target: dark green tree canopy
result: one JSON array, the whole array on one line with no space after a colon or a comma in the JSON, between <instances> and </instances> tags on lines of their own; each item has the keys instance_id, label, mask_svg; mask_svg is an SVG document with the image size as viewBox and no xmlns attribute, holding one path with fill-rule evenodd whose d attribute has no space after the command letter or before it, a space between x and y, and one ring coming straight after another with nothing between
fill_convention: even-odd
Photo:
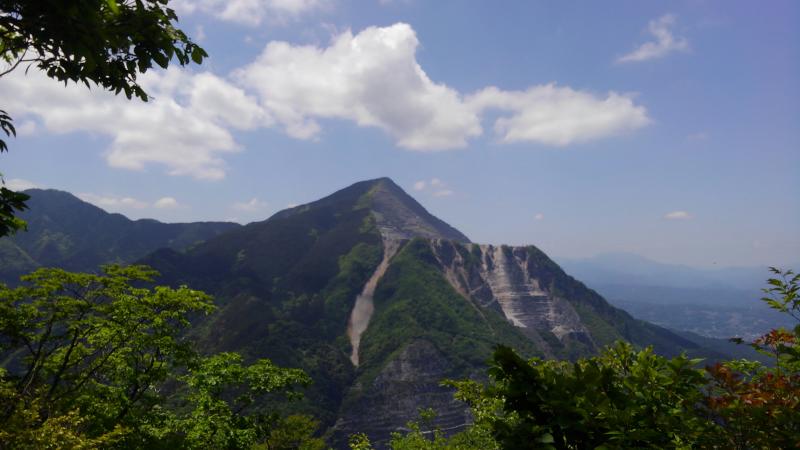
<instances>
[{"instance_id":1,"label":"dark green tree canopy","mask_svg":"<svg viewBox=\"0 0 800 450\"><path fill-rule=\"evenodd\" d=\"M191 41L186 34L173 24L178 20L174 11L167 7L167 0L0 0L0 54L11 66L1 74L7 73L21 65L32 65L42 70L50 77L63 82L81 82L89 86L93 83L116 93L123 92L129 98L135 96L147 101L147 93L137 84L137 75L157 65L165 69L174 57L180 65L199 63L208 55L203 49Z\"/></svg>"}]
</instances>

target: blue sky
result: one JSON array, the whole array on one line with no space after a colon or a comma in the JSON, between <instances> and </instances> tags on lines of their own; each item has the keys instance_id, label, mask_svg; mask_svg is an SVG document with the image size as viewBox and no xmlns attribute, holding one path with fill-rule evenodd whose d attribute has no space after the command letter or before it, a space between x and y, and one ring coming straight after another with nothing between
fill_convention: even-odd
<instances>
[{"instance_id":1,"label":"blue sky","mask_svg":"<svg viewBox=\"0 0 800 450\"><path fill-rule=\"evenodd\" d=\"M488 2L402 0L346 2L342 0L181 0L174 3L184 29L204 46L211 56L202 66L149 73L141 79L155 100L145 104L77 86L66 87L35 73L15 72L0 79L0 100L21 131L0 161L7 182L15 187L38 186L67 190L110 211L168 221L223 220L258 221L287 206L310 201L362 179L390 176L432 212L482 243L534 244L555 257L584 257L606 252L632 252L660 261L700 266L795 264L800 248L800 6L795 2Z\"/></svg>"}]
</instances>

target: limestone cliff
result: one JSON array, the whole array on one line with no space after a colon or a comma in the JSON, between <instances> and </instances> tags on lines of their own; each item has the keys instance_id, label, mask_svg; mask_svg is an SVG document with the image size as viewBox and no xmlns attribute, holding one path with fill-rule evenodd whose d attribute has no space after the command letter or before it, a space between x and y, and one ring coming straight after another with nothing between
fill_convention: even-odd
<instances>
[{"instance_id":1,"label":"limestone cliff","mask_svg":"<svg viewBox=\"0 0 800 450\"><path fill-rule=\"evenodd\" d=\"M441 266L444 276L453 287L466 298L476 301L482 307L497 310L512 324L519 328L547 354L554 357L554 352L543 333L551 333L562 343L574 340L584 343L589 351L597 351L597 345L575 309L568 300L553 291L538 271L540 262L535 260L529 247L514 247L471 244L462 248L452 242L443 240L432 240L429 245ZM458 251L466 247L467 251Z\"/></svg>"}]
</instances>

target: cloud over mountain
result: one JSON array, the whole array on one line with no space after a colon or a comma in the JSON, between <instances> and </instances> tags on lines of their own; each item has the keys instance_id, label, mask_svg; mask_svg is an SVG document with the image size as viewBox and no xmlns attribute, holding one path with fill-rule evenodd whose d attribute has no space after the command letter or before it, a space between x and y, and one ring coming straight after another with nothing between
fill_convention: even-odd
<instances>
[{"instance_id":1,"label":"cloud over mountain","mask_svg":"<svg viewBox=\"0 0 800 450\"><path fill-rule=\"evenodd\" d=\"M97 88L89 90L82 86L60 84L33 70L27 75L22 71L15 71L7 75L0 86L0 97L6 99L4 107L16 117L37 116L47 131L54 133L86 132L111 138L105 156L109 166L140 171L150 164L164 165L170 175L188 175L200 179L220 180L225 174L225 164L221 154L239 151L232 130L268 125L271 121L254 99L247 96L241 89L210 73L193 74L182 69L170 69L166 71L151 71L141 77L141 83L152 98L150 102L130 101Z\"/></svg>"},{"instance_id":2,"label":"cloud over mountain","mask_svg":"<svg viewBox=\"0 0 800 450\"><path fill-rule=\"evenodd\" d=\"M258 92L264 106L291 135L300 138L313 138L321 131L320 119L341 119L353 121L356 125L382 128L395 138L398 146L412 150L431 151L465 147L470 139L482 135L481 116L488 109L501 111L493 127L502 143L525 141L560 146L607 136L639 128L649 123L645 108L635 104L629 96L612 92L604 96L550 84L532 86L523 91L508 91L491 86L467 96L444 84L432 81L415 58L419 40L410 25L399 23L386 28L370 27L355 35L348 31L336 36L328 47L294 46L285 42L270 42L255 62L235 72L235 78L245 86Z\"/></svg>"}]
</instances>

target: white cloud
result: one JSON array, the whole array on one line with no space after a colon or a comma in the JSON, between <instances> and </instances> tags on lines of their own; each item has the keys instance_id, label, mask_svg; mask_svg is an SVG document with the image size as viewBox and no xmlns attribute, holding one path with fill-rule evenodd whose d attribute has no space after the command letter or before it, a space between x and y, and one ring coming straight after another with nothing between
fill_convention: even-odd
<instances>
[{"instance_id":1,"label":"white cloud","mask_svg":"<svg viewBox=\"0 0 800 450\"><path fill-rule=\"evenodd\" d=\"M501 141L505 143L527 141L556 146L565 146L570 144L609 136L637 129L646 125L650 122L644 107L635 105L631 97L611 92L604 98L598 97L586 92L576 91L568 87L560 87L553 84L530 87L525 91L503 91L495 87L485 88L469 98L469 102L475 109L482 110L491 108L509 112L513 114L499 117L495 122L494 128Z\"/></svg>"},{"instance_id":2,"label":"white cloud","mask_svg":"<svg viewBox=\"0 0 800 450\"><path fill-rule=\"evenodd\" d=\"M179 208L184 207L174 197L168 196L162 197L152 203L136 198L128 196L108 195L100 195L92 193L80 193L76 195L82 200L111 212L115 212L127 214L129 213L135 216L140 216L142 210L158 209L162 210Z\"/></svg>"},{"instance_id":3,"label":"white cloud","mask_svg":"<svg viewBox=\"0 0 800 450\"><path fill-rule=\"evenodd\" d=\"M429 180L421 180L414 183L413 187L415 191L422 192L426 192L435 197L448 197L454 195L454 191L447 186L447 184L438 178L435 177Z\"/></svg>"},{"instance_id":4,"label":"white cloud","mask_svg":"<svg viewBox=\"0 0 800 450\"><path fill-rule=\"evenodd\" d=\"M494 128L502 142L528 141L560 146L612 135L642 127L649 123L645 108L634 104L630 96L611 92L604 97L553 84L533 86L524 91L505 91L495 87L489 87L467 97L446 85L432 81L415 59L419 42L413 29L407 24L399 23L385 28L370 27L355 35L348 31L335 36L328 47L296 46L283 42L270 42L255 62L234 73L239 82L260 94L262 104L292 136L302 139L316 138L322 129L317 119L338 119L351 120L360 126L381 128L394 137L398 146L413 150L441 150L465 147L470 139L482 135L481 115L487 108L509 113L496 120Z\"/></svg>"},{"instance_id":5,"label":"white cloud","mask_svg":"<svg viewBox=\"0 0 800 450\"><path fill-rule=\"evenodd\" d=\"M206 38L205 28L201 25L197 25L195 28L193 33L191 37L196 42L202 43Z\"/></svg>"},{"instance_id":6,"label":"white cloud","mask_svg":"<svg viewBox=\"0 0 800 450\"><path fill-rule=\"evenodd\" d=\"M534 220L539 221L543 220L544 218L545 217L543 213L536 213L534 216Z\"/></svg>"},{"instance_id":7,"label":"white cloud","mask_svg":"<svg viewBox=\"0 0 800 450\"><path fill-rule=\"evenodd\" d=\"M255 197L245 202L237 202L232 205L232 209L239 211L252 213L260 211L266 208L269 205Z\"/></svg>"},{"instance_id":8,"label":"white cloud","mask_svg":"<svg viewBox=\"0 0 800 450\"><path fill-rule=\"evenodd\" d=\"M370 27L355 35L348 30L335 36L328 47L296 46L283 42L270 42L254 62L234 71L228 79L208 72L194 73L186 69L150 70L138 79L153 99L146 103L81 85L57 83L39 72L14 71L3 78L0 89L4 105L25 127L55 133L87 132L109 138L104 156L111 167L137 171L160 165L171 175L182 175L207 180L220 180L226 176L225 155L241 150L234 137L235 130L251 130L279 125L290 135L302 139L317 139L323 127L317 122L324 119L350 120L359 126L380 128L392 136L400 148L427 151L461 148L483 133L480 117L489 109L498 116L493 127L501 143L524 141L559 146L610 136L645 126L649 121L645 108L636 104L629 95L613 93L598 95L552 84L533 86L521 91L505 91L492 86L467 96L444 84L432 81L416 61L417 37L410 25L400 23L384 28Z\"/></svg>"},{"instance_id":9,"label":"white cloud","mask_svg":"<svg viewBox=\"0 0 800 450\"><path fill-rule=\"evenodd\" d=\"M18 178L5 179L5 187L11 190L16 191L21 191L29 189L40 188L40 186L35 183L24 179Z\"/></svg>"},{"instance_id":10,"label":"white cloud","mask_svg":"<svg viewBox=\"0 0 800 450\"><path fill-rule=\"evenodd\" d=\"M37 127L35 121L31 120L25 120L19 124L16 128L16 132L18 136L26 136L33 135L36 131Z\"/></svg>"},{"instance_id":11,"label":"white cloud","mask_svg":"<svg viewBox=\"0 0 800 450\"><path fill-rule=\"evenodd\" d=\"M201 12L222 20L233 22L249 26L257 26L266 20L272 23L282 22L296 18L302 14L325 7L329 1L323 0L176 0L171 6L181 14L190 14L196 12Z\"/></svg>"},{"instance_id":12,"label":"white cloud","mask_svg":"<svg viewBox=\"0 0 800 450\"><path fill-rule=\"evenodd\" d=\"M449 189L444 189L436 191L435 191L432 196L439 197L448 197L453 195L454 193L455 192Z\"/></svg>"},{"instance_id":13,"label":"white cloud","mask_svg":"<svg viewBox=\"0 0 800 450\"><path fill-rule=\"evenodd\" d=\"M92 193L80 193L76 195L84 201L112 212L119 212L128 209L143 209L149 207L148 203L132 197L126 197L97 195Z\"/></svg>"},{"instance_id":14,"label":"white cloud","mask_svg":"<svg viewBox=\"0 0 800 450\"><path fill-rule=\"evenodd\" d=\"M162 197L152 204L155 208L162 209L171 209L178 208L181 204L173 197Z\"/></svg>"},{"instance_id":15,"label":"white cloud","mask_svg":"<svg viewBox=\"0 0 800 450\"><path fill-rule=\"evenodd\" d=\"M676 17L671 14L667 14L657 19L650 21L648 25L648 31L655 39L655 41L649 41L642 44L631 52L618 58L617 62L621 63L646 61L647 60L659 58L676 51L683 51L688 50L689 46L688 40L682 37L678 37L674 36L671 29L676 21Z\"/></svg>"},{"instance_id":16,"label":"white cloud","mask_svg":"<svg viewBox=\"0 0 800 450\"><path fill-rule=\"evenodd\" d=\"M664 215L664 218L670 220L685 220L690 219L693 217L689 212L680 210L678 211L673 211L668 213Z\"/></svg>"},{"instance_id":17,"label":"white cloud","mask_svg":"<svg viewBox=\"0 0 800 450\"><path fill-rule=\"evenodd\" d=\"M222 179L225 174L225 165L221 155L239 150L229 129L233 128L246 129L271 123L268 115L244 91L209 73L194 75L179 68L165 71L151 71L140 77L141 84L154 98L146 103L125 98L97 88L90 90L81 85L64 86L35 71L26 76L24 71L15 71L5 77L0 85L0 98L6 99L5 107L14 114L37 116L48 131L59 133L81 131L100 134L112 138L105 155L108 163L113 167L140 170L151 164L164 165L170 175L189 175L199 179Z\"/></svg>"},{"instance_id":18,"label":"white cloud","mask_svg":"<svg viewBox=\"0 0 800 450\"><path fill-rule=\"evenodd\" d=\"M316 137L321 128L316 119L349 119L360 126L380 128L394 136L399 146L414 150L440 150L467 146L467 138L481 135L478 115L466 105L458 92L446 85L433 82L414 59L418 42L415 32L409 25L400 23L384 28L370 27L355 35L348 31L336 36L328 47L294 46L285 42L270 42L255 62L236 72L236 77L243 84L260 93L263 104L293 137L305 139Z\"/></svg>"}]
</instances>

